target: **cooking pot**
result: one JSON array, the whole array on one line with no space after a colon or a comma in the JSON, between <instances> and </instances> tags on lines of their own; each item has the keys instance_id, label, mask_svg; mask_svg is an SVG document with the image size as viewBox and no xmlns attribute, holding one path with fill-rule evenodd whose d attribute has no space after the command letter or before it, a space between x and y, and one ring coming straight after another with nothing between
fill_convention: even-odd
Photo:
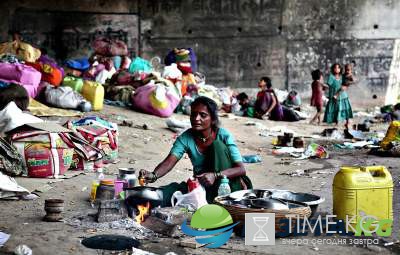
<instances>
[{"instance_id":1,"label":"cooking pot","mask_svg":"<svg viewBox=\"0 0 400 255\"><path fill-rule=\"evenodd\" d=\"M133 168L119 168L119 174L118 179L121 180L125 181L128 188L135 187L137 182L137 178L135 174L136 170Z\"/></svg>"},{"instance_id":2,"label":"cooking pot","mask_svg":"<svg viewBox=\"0 0 400 255\"><path fill-rule=\"evenodd\" d=\"M154 187L142 186L136 186L138 187L134 187L126 188L124 189L125 193L126 202L131 206L135 207L140 204L144 204L149 201L152 207L156 207L160 205L162 205L163 199L163 189Z\"/></svg>"}]
</instances>

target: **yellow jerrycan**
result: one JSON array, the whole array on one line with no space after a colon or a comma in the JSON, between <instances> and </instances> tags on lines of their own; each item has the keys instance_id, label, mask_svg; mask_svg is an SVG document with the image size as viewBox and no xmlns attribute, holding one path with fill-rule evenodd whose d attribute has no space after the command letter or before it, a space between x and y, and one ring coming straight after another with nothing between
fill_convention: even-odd
<instances>
[{"instance_id":1,"label":"yellow jerrycan","mask_svg":"<svg viewBox=\"0 0 400 255\"><path fill-rule=\"evenodd\" d=\"M346 220L346 215L348 220L349 220L356 216L351 222L351 224L354 228L363 216L373 216L378 220L389 219L393 219L392 198L393 200L393 182L390 172L383 166L367 166L365 167L341 167L340 171L338 171L334 178L333 185L333 214L337 215L337 219ZM387 227L383 226L383 230Z\"/></svg>"},{"instance_id":2,"label":"yellow jerrycan","mask_svg":"<svg viewBox=\"0 0 400 255\"><path fill-rule=\"evenodd\" d=\"M92 81L85 80L83 83L82 90L81 92L82 96L92 104L92 110L95 111L99 111L103 109L104 95L104 88L100 83Z\"/></svg>"}]
</instances>

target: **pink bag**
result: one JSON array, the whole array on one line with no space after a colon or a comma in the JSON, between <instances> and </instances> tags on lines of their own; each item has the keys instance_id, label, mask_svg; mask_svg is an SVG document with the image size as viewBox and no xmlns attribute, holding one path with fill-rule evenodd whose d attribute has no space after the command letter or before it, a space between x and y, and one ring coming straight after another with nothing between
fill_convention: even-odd
<instances>
[{"instance_id":1,"label":"pink bag","mask_svg":"<svg viewBox=\"0 0 400 255\"><path fill-rule=\"evenodd\" d=\"M22 64L16 63L10 64L12 63L0 63L0 80L7 82L11 82L22 85L28 85L33 86L37 88L40 82L41 78L41 73L39 72L35 69L33 67Z\"/></svg>"},{"instance_id":2,"label":"pink bag","mask_svg":"<svg viewBox=\"0 0 400 255\"><path fill-rule=\"evenodd\" d=\"M171 116L175 109L178 105L180 101L179 95L178 95L175 87L167 86L163 84L156 84L150 83L136 89L135 93L132 97L132 101L133 107L140 111L161 117L167 117Z\"/></svg>"},{"instance_id":3,"label":"pink bag","mask_svg":"<svg viewBox=\"0 0 400 255\"><path fill-rule=\"evenodd\" d=\"M24 87L28 93L29 97L33 98L37 98L36 97L38 94L38 86L35 86L22 84L23 88Z\"/></svg>"},{"instance_id":4,"label":"pink bag","mask_svg":"<svg viewBox=\"0 0 400 255\"><path fill-rule=\"evenodd\" d=\"M128 55L128 50L127 46L123 41L117 40L113 40L103 37L99 37L93 42L92 46L94 49L96 54L102 55L105 56L123 56Z\"/></svg>"}]
</instances>

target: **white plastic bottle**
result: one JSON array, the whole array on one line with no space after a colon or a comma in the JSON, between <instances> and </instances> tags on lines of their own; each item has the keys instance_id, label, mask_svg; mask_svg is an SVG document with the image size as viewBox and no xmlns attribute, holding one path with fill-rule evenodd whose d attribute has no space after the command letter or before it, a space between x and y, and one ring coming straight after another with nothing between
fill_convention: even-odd
<instances>
[{"instance_id":1,"label":"white plastic bottle","mask_svg":"<svg viewBox=\"0 0 400 255\"><path fill-rule=\"evenodd\" d=\"M223 177L221 180L220 187L219 185L218 192L218 196L222 196L227 195L231 193L231 190L229 184L229 180L224 174Z\"/></svg>"}]
</instances>

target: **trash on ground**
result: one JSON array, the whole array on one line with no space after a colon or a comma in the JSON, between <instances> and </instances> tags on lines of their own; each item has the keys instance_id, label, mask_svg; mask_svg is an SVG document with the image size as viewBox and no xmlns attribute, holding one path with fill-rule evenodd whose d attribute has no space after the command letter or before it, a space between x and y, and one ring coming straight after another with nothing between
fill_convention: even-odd
<instances>
[{"instance_id":1,"label":"trash on ground","mask_svg":"<svg viewBox=\"0 0 400 255\"><path fill-rule=\"evenodd\" d=\"M26 245L19 245L15 248L14 253L16 255L31 255L33 254L31 249Z\"/></svg>"},{"instance_id":2,"label":"trash on ground","mask_svg":"<svg viewBox=\"0 0 400 255\"><path fill-rule=\"evenodd\" d=\"M298 159L317 158L325 159L329 157L329 155L326 149L322 146L315 143L311 143L307 148L302 154L295 153L291 153L292 156L297 157L298 157Z\"/></svg>"},{"instance_id":3,"label":"trash on ground","mask_svg":"<svg viewBox=\"0 0 400 255\"><path fill-rule=\"evenodd\" d=\"M0 172L0 198L5 198L18 196L27 195L31 193L25 188L17 184L16 180L15 179Z\"/></svg>"},{"instance_id":4,"label":"trash on ground","mask_svg":"<svg viewBox=\"0 0 400 255\"><path fill-rule=\"evenodd\" d=\"M302 153L304 152L304 148L285 147L280 147L282 148L273 149L272 152L273 155L282 155L296 153Z\"/></svg>"},{"instance_id":5,"label":"trash on ground","mask_svg":"<svg viewBox=\"0 0 400 255\"><path fill-rule=\"evenodd\" d=\"M342 144L335 144L334 146L341 149L348 149L371 148L379 148L379 146L374 146L374 142L372 141L358 141L360 142L355 142L353 143L349 142L345 142Z\"/></svg>"},{"instance_id":6,"label":"trash on ground","mask_svg":"<svg viewBox=\"0 0 400 255\"><path fill-rule=\"evenodd\" d=\"M262 161L259 155L244 155L243 157L242 155L243 163L257 163L262 162Z\"/></svg>"},{"instance_id":7,"label":"trash on ground","mask_svg":"<svg viewBox=\"0 0 400 255\"><path fill-rule=\"evenodd\" d=\"M0 232L0 247L1 247L7 242L11 235L7 234L3 232Z\"/></svg>"}]
</instances>

